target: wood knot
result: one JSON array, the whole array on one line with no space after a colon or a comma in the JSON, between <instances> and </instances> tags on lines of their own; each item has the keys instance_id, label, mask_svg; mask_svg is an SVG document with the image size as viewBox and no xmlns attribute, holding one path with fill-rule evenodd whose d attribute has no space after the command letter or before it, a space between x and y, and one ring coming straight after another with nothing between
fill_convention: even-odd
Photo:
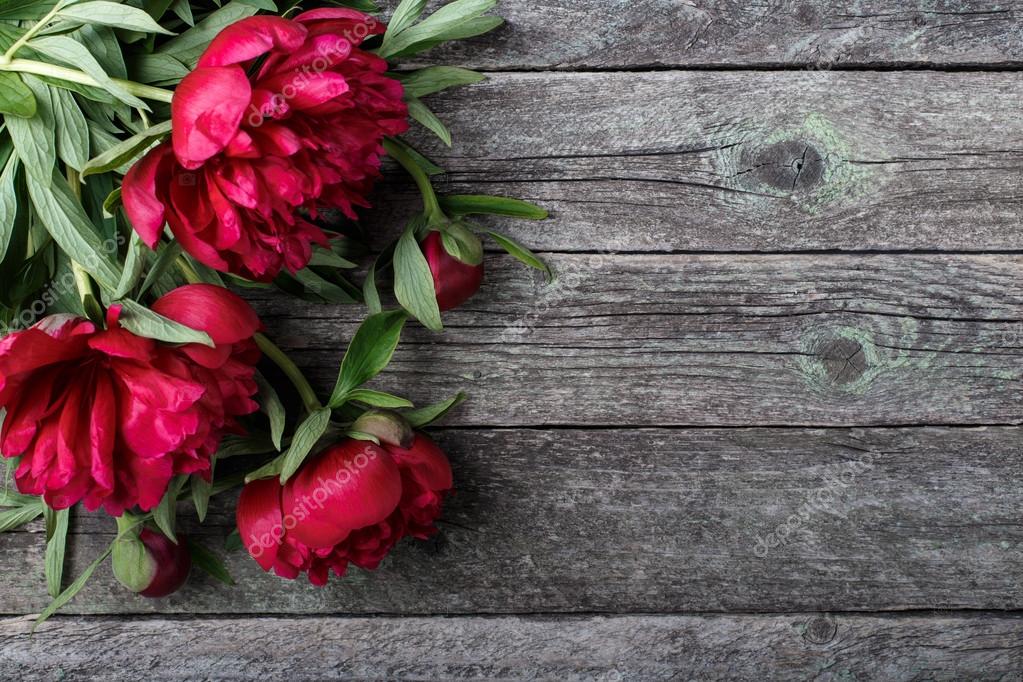
<instances>
[{"instance_id":1,"label":"wood knot","mask_svg":"<svg viewBox=\"0 0 1023 682\"><path fill-rule=\"evenodd\" d=\"M824 368L826 377L834 384L843 385L850 383L860 378L869 369L863 346L857 340L842 337L824 341L816 352Z\"/></svg>"},{"instance_id":2,"label":"wood knot","mask_svg":"<svg viewBox=\"0 0 1023 682\"><path fill-rule=\"evenodd\" d=\"M797 193L809 191L821 184L824 178L825 164L824 159L814 146L798 140L786 140L758 149L751 160L749 173L760 183L785 192Z\"/></svg>"},{"instance_id":3,"label":"wood knot","mask_svg":"<svg viewBox=\"0 0 1023 682\"><path fill-rule=\"evenodd\" d=\"M833 640L837 632L837 622L832 618L828 616L816 616L807 623L803 634L803 638L810 643L820 645L825 644Z\"/></svg>"}]
</instances>

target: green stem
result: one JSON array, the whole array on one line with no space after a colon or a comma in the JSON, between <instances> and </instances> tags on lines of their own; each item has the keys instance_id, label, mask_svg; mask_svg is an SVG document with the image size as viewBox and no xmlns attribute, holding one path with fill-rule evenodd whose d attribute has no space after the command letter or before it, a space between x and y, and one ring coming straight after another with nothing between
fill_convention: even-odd
<instances>
[{"instance_id":1,"label":"green stem","mask_svg":"<svg viewBox=\"0 0 1023 682\"><path fill-rule=\"evenodd\" d=\"M312 387L301 371L287 355L267 337L261 333L257 333L254 338L261 351L269 358L282 370L292 383L298 392L308 412L314 412L322 407Z\"/></svg>"},{"instance_id":2,"label":"green stem","mask_svg":"<svg viewBox=\"0 0 1023 682\"><path fill-rule=\"evenodd\" d=\"M22 59L13 59L6 63L0 58L0 71L10 71L52 77L58 79L99 88L104 87L101 83L84 72L73 69L38 61ZM130 93L142 98L169 103L173 97L173 91L146 85L128 80L112 78L112 81Z\"/></svg>"},{"instance_id":3,"label":"green stem","mask_svg":"<svg viewBox=\"0 0 1023 682\"><path fill-rule=\"evenodd\" d=\"M180 255L175 262L176 265L181 272L187 282L191 284L205 283L198 273L188 261L184 255Z\"/></svg>"},{"instance_id":4,"label":"green stem","mask_svg":"<svg viewBox=\"0 0 1023 682\"><path fill-rule=\"evenodd\" d=\"M402 165L415 181L423 197L425 212L431 224L443 220L444 216L428 175L423 170L405 151L397 142L389 138L384 138L383 145L388 154Z\"/></svg>"},{"instance_id":5,"label":"green stem","mask_svg":"<svg viewBox=\"0 0 1023 682\"><path fill-rule=\"evenodd\" d=\"M58 1L47 15L34 25L6 51L0 59L1 63L10 63L17 52L23 46L30 40L52 20L59 11L60 4Z\"/></svg>"}]
</instances>

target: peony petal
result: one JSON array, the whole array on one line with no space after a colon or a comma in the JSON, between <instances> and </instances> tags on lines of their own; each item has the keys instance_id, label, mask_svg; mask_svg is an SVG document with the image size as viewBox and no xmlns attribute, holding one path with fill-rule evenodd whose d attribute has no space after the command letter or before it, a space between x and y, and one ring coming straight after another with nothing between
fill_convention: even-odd
<instances>
[{"instance_id":1,"label":"peony petal","mask_svg":"<svg viewBox=\"0 0 1023 682\"><path fill-rule=\"evenodd\" d=\"M310 462L286 485L283 497L283 509L287 515L292 515L299 522L288 533L311 548L331 547L341 541L352 531L381 522L392 513L400 501L402 488L400 473L393 459L385 450L367 441L347 440L341 444L326 451Z\"/></svg>"},{"instance_id":2,"label":"peony petal","mask_svg":"<svg viewBox=\"0 0 1023 682\"><path fill-rule=\"evenodd\" d=\"M211 42L198 61L198 68L227 66L247 62L275 49L290 51L298 49L306 39L307 31L303 26L293 21L273 16L256 16L243 19L223 29Z\"/></svg>"},{"instance_id":3,"label":"peony petal","mask_svg":"<svg viewBox=\"0 0 1023 682\"><path fill-rule=\"evenodd\" d=\"M124 208L130 222L143 241L151 248L155 248L160 238L165 221L165 206L158 196L157 187L166 184L169 172L164 166L164 160L171 157L173 150L169 141L157 146L131 167L125 176L122 185L122 200Z\"/></svg>"},{"instance_id":4,"label":"peony petal","mask_svg":"<svg viewBox=\"0 0 1023 682\"><path fill-rule=\"evenodd\" d=\"M250 338L263 327L252 307L237 295L219 286L206 284L190 284L178 288L163 296L152 305L153 311L191 328L206 331L216 344L231 344Z\"/></svg>"},{"instance_id":5,"label":"peony petal","mask_svg":"<svg viewBox=\"0 0 1023 682\"><path fill-rule=\"evenodd\" d=\"M432 491L443 491L450 490L453 486L452 472L448 458L442 450L429 438L425 435L417 432L414 440L410 448L406 449L395 446L385 445L386 449L393 456L401 470L409 473L425 488Z\"/></svg>"},{"instance_id":6,"label":"peony petal","mask_svg":"<svg viewBox=\"0 0 1023 682\"><path fill-rule=\"evenodd\" d=\"M283 515L281 509L281 487L277 477L253 481L244 486L238 501L236 511L237 525L241 539L249 553L266 572L274 567L279 549L284 535Z\"/></svg>"},{"instance_id":7,"label":"peony petal","mask_svg":"<svg viewBox=\"0 0 1023 682\"><path fill-rule=\"evenodd\" d=\"M172 141L175 154L180 164L187 169L197 169L206 161L226 148L237 133L251 98L251 87L244 70L236 66L198 68L183 79L177 87L171 105L173 128Z\"/></svg>"}]
</instances>

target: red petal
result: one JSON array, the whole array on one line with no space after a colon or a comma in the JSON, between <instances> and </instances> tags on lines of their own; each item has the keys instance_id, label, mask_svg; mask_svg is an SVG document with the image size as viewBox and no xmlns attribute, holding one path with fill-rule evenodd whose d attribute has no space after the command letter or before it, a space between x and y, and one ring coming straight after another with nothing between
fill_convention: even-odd
<instances>
[{"instance_id":1,"label":"red petal","mask_svg":"<svg viewBox=\"0 0 1023 682\"><path fill-rule=\"evenodd\" d=\"M332 547L349 535L351 531L376 524L387 518L399 503L402 490L400 473L392 457L382 448L366 441L349 440L323 453L307 465L286 485L283 498L283 509L298 522L289 532L291 536L312 548L325 548Z\"/></svg>"},{"instance_id":2,"label":"red petal","mask_svg":"<svg viewBox=\"0 0 1023 682\"><path fill-rule=\"evenodd\" d=\"M291 51L299 48L305 40L307 29L293 21L273 16L257 16L243 19L225 28L212 40L198 62L198 68L227 66L241 63L256 58L273 50Z\"/></svg>"},{"instance_id":3,"label":"red petal","mask_svg":"<svg viewBox=\"0 0 1023 682\"><path fill-rule=\"evenodd\" d=\"M189 169L197 169L204 162L226 148L236 134L251 98L251 87L244 70L240 66L198 68L183 79L177 88L171 106L173 129L172 139L174 151L181 165Z\"/></svg>"},{"instance_id":4,"label":"red petal","mask_svg":"<svg viewBox=\"0 0 1023 682\"><path fill-rule=\"evenodd\" d=\"M154 148L130 168L122 183L122 199L125 211L134 229L150 248L154 248L159 240L165 221L165 206L158 196L157 187L162 162L172 154L172 147L168 141ZM164 184L166 180L161 178L158 183Z\"/></svg>"},{"instance_id":5,"label":"red petal","mask_svg":"<svg viewBox=\"0 0 1023 682\"><path fill-rule=\"evenodd\" d=\"M191 328L205 331L216 344L229 344L250 338L263 327L258 317L249 304L235 294L219 286L206 284L190 284L178 288L163 296L152 305L153 311Z\"/></svg>"},{"instance_id":6,"label":"red petal","mask_svg":"<svg viewBox=\"0 0 1023 682\"><path fill-rule=\"evenodd\" d=\"M284 534L283 516L281 509L281 488L278 479L274 477L251 482L244 487L237 504L236 519L241 539L250 554L265 571L269 571L274 565Z\"/></svg>"},{"instance_id":7,"label":"red petal","mask_svg":"<svg viewBox=\"0 0 1023 682\"><path fill-rule=\"evenodd\" d=\"M433 491L446 491L453 487L452 471L447 456L431 439L421 433L417 433L410 449L404 449L394 446L385 446L397 462L400 469L411 473L422 486Z\"/></svg>"}]
</instances>

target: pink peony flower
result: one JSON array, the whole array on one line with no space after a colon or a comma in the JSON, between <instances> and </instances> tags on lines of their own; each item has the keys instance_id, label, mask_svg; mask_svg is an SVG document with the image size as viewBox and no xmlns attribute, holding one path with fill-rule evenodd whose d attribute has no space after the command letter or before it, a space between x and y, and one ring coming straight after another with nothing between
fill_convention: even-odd
<instances>
[{"instance_id":1,"label":"pink peony flower","mask_svg":"<svg viewBox=\"0 0 1023 682\"><path fill-rule=\"evenodd\" d=\"M173 475L196 473L209 476L210 460L225 432L239 430L235 417L256 411L254 372L260 353L252 338L261 323L248 304L234 294L216 286L200 284L180 287L158 300L151 309L169 318L208 333L216 347L193 344L177 346L137 336L119 326L120 306L108 309L107 329L99 329L90 321L68 315L51 315L27 330L14 332L0 340L0 406L7 410L0 435L0 455L21 458L14 480L20 493L42 495L49 506L62 510L82 500L90 511L101 507L116 517L134 505L148 511L160 502Z\"/></svg>"},{"instance_id":2,"label":"pink peony flower","mask_svg":"<svg viewBox=\"0 0 1023 682\"><path fill-rule=\"evenodd\" d=\"M327 244L325 233L308 220L321 206L333 207L356 219L353 206L369 206L365 196L378 176L383 136L405 133L408 127L402 84L386 76L387 62L358 48L366 36L384 32L385 26L370 16L345 8L323 8L300 14L292 20L269 16L248 17L222 30L202 55L195 70L181 81L172 100L172 140L155 147L126 174L123 185L123 205L136 231L151 248L158 242L165 222L186 251L209 267L268 282L284 268L295 271L308 265L312 243Z\"/></svg>"}]
</instances>

